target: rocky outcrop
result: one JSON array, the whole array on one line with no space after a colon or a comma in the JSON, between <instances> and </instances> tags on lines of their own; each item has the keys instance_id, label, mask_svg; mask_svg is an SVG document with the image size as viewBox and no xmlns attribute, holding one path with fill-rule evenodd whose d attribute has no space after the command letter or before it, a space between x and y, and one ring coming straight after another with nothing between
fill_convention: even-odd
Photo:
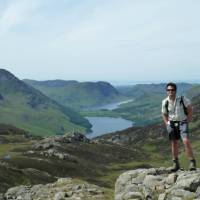
<instances>
[{"instance_id":1,"label":"rocky outcrop","mask_svg":"<svg viewBox=\"0 0 200 200\"><path fill-rule=\"evenodd\" d=\"M126 172L121 175L117 180L115 187L115 200L174 200L200 200L200 169L193 171L179 171L175 173L169 173L169 170L165 168L152 168L150 169L139 169Z\"/></svg>"},{"instance_id":2,"label":"rocky outcrop","mask_svg":"<svg viewBox=\"0 0 200 200\"><path fill-rule=\"evenodd\" d=\"M55 147L60 147L64 144L75 143L80 142L89 143L90 141L86 136L80 133L76 132L72 134L68 134L61 136L57 136L47 137L42 140L38 141L34 144L32 148L35 150L46 150Z\"/></svg>"},{"instance_id":3,"label":"rocky outcrop","mask_svg":"<svg viewBox=\"0 0 200 200\"><path fill-rule=\"evenodd\" d=\"M35 151L31 150L24 153L24 155L34 155L36 154L41 155L45 157L52 157L57 158L61 160L65 160L73 162L77 162L76 157L73 156L67 153L60 152L59 150L52 148L49 149L44 151Z\"/></svg>"},{"instance_id":4,"label":"rocky outcrop","mask_svg":"<svg viewBox=\"0 0 200 200\"><path fill-rule=\"evenodd\" d=\"M0 160L0 193L5 193L8 189L8 188L27 182L25 183L30 183L34 184L38 183L46 183L53 182L58 179L57 178L45 171L40 170L32 168L26 168L20 169L8 162L8 160ZM3 194L0 194L0 200L4 199L2 198Z\"/></svg>"},{"instance_id":5,"label":"rocky outcrop","mask_svg":"<svg viewBox=\"0 0 200 200\"><path fill-rule=\"evenodd\" d=\"M76 132L72 134L68 134L61 136L57 136L47 137L39 141L37 141L34 145L33 143L32 149L24 153L24 155L32 155L36 154L37 155L41 155L45 157L54 157L62 160L66 160L74 162L77 162L76 157L67 153L64 153L63 150L63 145L69 144L72 143L72 144L77 143L90 143L91 141L84 135L80 133L76 133Z\"/></svg>"},{"instance_id":6,"label":"rocky outcrop","mask_svg":"<svg viewBox=\"0 0 200 200\"><path fill-rule=\"evenodd\" d=\"M55 182L50 184L42 185L42 184L31 186L25 186L23 185L11 188L4 194L4 199L7 200L15 200L13 199L22 200L105 200L104 194L102 190L98 186L89 184L85 182L81 182L70 178L60 178Z\"/></svg>"}]
</instances>

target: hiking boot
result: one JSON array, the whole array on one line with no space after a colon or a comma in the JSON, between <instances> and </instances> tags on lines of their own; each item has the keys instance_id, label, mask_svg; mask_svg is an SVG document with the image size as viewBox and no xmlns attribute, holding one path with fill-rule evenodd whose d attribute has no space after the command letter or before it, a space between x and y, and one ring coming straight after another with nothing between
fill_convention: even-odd
<instances>
[{"instance_id":1,"label":"hiking boot","mask_svg":"<svg viewBox=\"0 0 200 200\"><path fill-rule=\"evenodd\" d=\"M189 170L192 171L196 170L196 161L197 160L193 159L191 160L190 161Z\"/></svg>"},{"instance_id":2,"label":"hiking boot","mask_svg":"<svg viewBox=\"0 0 200 200\"><path fill-rule=\"evenodd\" d=\"M179 170L180 169L180 165L178 159L174 159L176 160L173 160L173 164L172 167L169 168L171 172L175 172Z\"/></svg>"}]
</instances>

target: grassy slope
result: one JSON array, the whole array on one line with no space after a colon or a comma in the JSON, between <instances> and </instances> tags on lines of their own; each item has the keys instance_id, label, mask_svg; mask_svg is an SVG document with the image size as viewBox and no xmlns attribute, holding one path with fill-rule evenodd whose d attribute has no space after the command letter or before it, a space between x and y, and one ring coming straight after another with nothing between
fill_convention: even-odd
<instances>
[{"instance_id":1,"label":"grassy slope","mask_svg":"<svg viewBox=\"0 0 200 200\"><path fill-rule=\"evenodd\" d=\"M15 94L14 98L12 95L7 98L7 102L4 102L0 104L0 109L1 115L0 122L2 123L11 124L29 131L33 134L40 135L45 135L62 134L65 132L67 132L75 130L83 132L85 132L85 128L70 122L72 120L63 111L59 110L59 106L54 105L50 105L50 104L44 107L42 106L35 108L26 105L26 97L24 97L20 96L20 99L18 103L17 99ZM14 102L9 100L11 98L16 100Z\"/></svg>"},{"instance_id":2,"label":"grassy slope","mask_svg":"<svg viewBox=\"0 0 200 200\"><path fill-rule=\"evenodd\" d=\"M143 124L141 125L151 124L159 121L160 119L161 102L164 97L164 95L160 94L146 94L141 97L134 100L134 101L127 104L123 105L119 108L114 110L115 112L120 113L120 115L135 122L138 125Z\"/></svg>"},{"instance_id":3,"label":"grassy slope","mask_svg":"<svg viewBox=\"0 0 200 200\"><path fill-rule=\"evenodd\" d=\"M105 188L105 192L109 199L113 199L113 190L116 179L120 173L129 169L144 167L149 167L149 163L144 160L152 158L148 152L142 152L138 146L137 150L134 146L126 145L122 146L113 144L108 142L90 143L84 143L66 144L61 147L62 151L76 157L76 162L72 161L65 161L54 158L48 158L35 154L26 156L23 152L29 150L33 142L38 140L35 137L27 138L19 134L13 134L12 131L6 131L4 130L2 134L0 131L0 140L4 143L0 145L0 158L2 158L6 155L10 155L11 159L3 160L13 167L8 167L0 165L0 174L4 173L4 186L2 191L11 186L21 184L28 184L49 182L55 179L54 177L65 177L67 176L88 181L89 182L93 183ZM42 171L39 173L34 174L30 173L25 173L27 168L32 168ZM52 175L48 178L44 172L44 171ZM8 176L12 173L12 177Z\"/></svg>"},{"instance_id":4,"label":"grassy slope","mask_svg":"<svg viewBox=\"0 0 200 200\"><path fill-rule=\"evenodd\" d=\"M57 134L62 134L66 132L71 131L78 130L76 131L86 132L91 126L88 121L81 116L70 108L65 107L52 100L44 95L40 92L17 78L12 74L6 70L0 69L0 110L1 114L0 123L11 124L20 127L29 131L34 134L48 135Z\"/></svg>"},{"instance_id":5,"label":"grassy slope","mask_svg":"<svg viewBox=\"0 0 200 200\"><path fill-rule=\"evenodd\" d=\"M8 168L0 165L0 175L2 171L5 175L4 182L8 184L7 186L4 183L4 191L6 187L20 184L28 184L48 182L54 180L54 177L64 177L68 176L73 178L82 179L105 188L105 192L109 199L113 199L113 191L115 182L119 174L127 170L143 167L149 167L152 165L158 165L162 163L166 160L166 156L159 156L155 151L152 155L153 146L148 144L144 148L140 148L143 136L138 134L144 130L139 128L137 131L136 137L134 142L137 146L133 145L133 142L123 145L123 146L110 143L111 142L105 141L94 143L84 143L66 144L61 147L62 152L75 156L77 162L71 161L65 161L54 158L47 158L37 154L25 156L23 152L29 150L33 142L38 140L35 138L25 138L19 134L12 134L13 131L3 131L3 134L1 133L0 141L4 141L2 145L1 143L0 154L1 159L5 155L10 155L11 159L6 160L12 168ZM26 174L24 170L29 168L33 168L41 171L37 176L31 173ZM48 178L44 172L44 171L52 175ZM12 173L12 178L8 175Z\"/></svg>"},{"instance_id":6,"label":"grassy slope","mask_svg":"<svg viewBox=\"0 0 200 200\"><path fill-rule=\"evenodd\" d=\"M157 124L145 127L134 127L107 135L102 136L97 144L95 143L90 144L82 143L63 145L62 151L76 157L77 162L63 161L53 158L46 158L36 155L26 156L22 153L26 150L30 149L30 145L34 139L23 141L20 135L14 137L19 139L15 140L10 144L12 136L7 133L4 137L7 138L7 144L1 145L0 151L1 151L0 155L5 154L5 153L11 155L9 163L19 169L33 168L50 173L52 177L46 177L43 172L40 177L37 176L33 178L33 174L27 175L27 174L9 169L14 177L20 176L20 179L11 179L7 176L8 180L7 181L8 185L24 183L33 183L33 181L40 183L48 182L49 180L53 180L55 176L68 176L89 181L90 182L105 188L105 192L109 199L113 199L113 190L115 182L118 176L123 172L131 169L147 167L152 167L169 166L171 162L170 146L163 124ZM194 100L194 120L191 126L191 134L192 132L191 140L197 160L200 160L198 153L200 149L200 143L198 131L200 127L200 98ZM181 144L180 160L183 166L187 169L187 160L184 154L183 147ZM112 142L116 138L120 138L121 145L112 144L108 141L112 138ZM1 165L0 171L5 173L5 169Z\"/></svg>"},{"instance_id":7,"label":"grassy slope","mask_svg":"<svg viewBox=\"0 0 200 200\"><path fill-rule=\"evenodd\" d=\"M41 81L23 80L27 83L31 85L49 97L53 99L59 103L65 106L69 106L75 109L80 110L80 109L89 107L93 106L97 106L122 100L126 98L118 93L118 92L113 86L106 82L88 82L66 81L59 80L45 81Z\"/></svg>"},{"instance_id":8,"label":"grassy slope","mask_svg":"<svg viewBox=\"0 0 200 200\"><path fill-rule=\"evenodd\" d=\"M82 127L69 122L69 121L64 114L62 114L55 110L51 109L45 110L45 112L39 111L41 112L33 112L31 109L20 107L13 112L13 109L9 107L10 108L5 108L0 109L1 114L2 113L0 122L2 123L11 124L24 129L36 135L48 135L63 134L64 132L68 132L76 130L76 131L85 132L85 129ZM29 113L28 115L26 114Z\"/></svg>"}]
</instances>

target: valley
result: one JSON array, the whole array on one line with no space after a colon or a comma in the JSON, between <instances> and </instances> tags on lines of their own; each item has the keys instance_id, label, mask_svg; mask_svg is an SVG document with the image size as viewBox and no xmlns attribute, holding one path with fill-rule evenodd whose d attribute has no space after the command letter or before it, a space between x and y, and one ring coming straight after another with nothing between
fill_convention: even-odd
<instances>
[{"instance_id":1,"label":"valley","mask_svg":"<svg viewBox=\"0 0 200 200\"><path fill-rule=\"evenodd\" d=\"M54 182L55 186L61 187L58 183L60 178L68 178L63 180L67 181L71 184L84 184L89 184L98 194L104 194L104 198L108 200L113 199L115 182L119 175L125 171L139 168L166 167L170 165L171 156L168 139L166 134L165 129L160 117L160 107L161 101L165 96L164 84L152 84L115 88L111 85L106 83L88 83L85 85L91 89L86 91L84 96L80 95L72 98L77 98L77 102L72 106L67 101L67 107L61 101L53 99L35 88L21 81L7 71L1 70L0 75L1 86L0 87L0 110L1 112L0 127L0 198L10 188L14 186L42 184L48 187L48 184ZM194 109L194 115L192 123L190 124L192 145L194 146L195 157L200 160L199 152L200 150L199 140L200 116L200 86L196 84L179 83L180 95L188 95L192 98L192 102ZM106 123L111 127L122 124L116 120L129 119L129 124L122 128L118 127L105 132L101 129L93 135L85 134L92 130L91 120L103 119L106 116L105 120L98 124L101 128L105 128ZM101 105L96 101L85 101L84 97L90 93L92 99L91 87L95 88L97 96L103 98L109 96L109 100L103 99ZM53 87L64 87L66 82L55 81L44 83L54 91L58 89ZM184 154L183 146L181 146L180 159L182 166L186 169L188 164ZM63 95L61 99L67 98L65 92L58 95ZM109 122L110 118L114 121L114 125ZM80 195L92 195L86 192ZM78 101L79 106L75 107ZM97 109L92 109L95 105ZM76 86L80 83L75 82ZM94 189L92 184L96 185ZM106 90L107 87L111 89Z\"/></svg>"}]
</instances>

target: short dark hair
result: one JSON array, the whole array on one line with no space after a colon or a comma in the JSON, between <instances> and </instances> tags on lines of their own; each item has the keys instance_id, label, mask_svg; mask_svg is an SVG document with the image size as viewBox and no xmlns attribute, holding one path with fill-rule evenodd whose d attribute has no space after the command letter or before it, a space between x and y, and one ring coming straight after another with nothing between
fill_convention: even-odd
<instances>
[{"instance_id":1,"label":"short dark hair","mask_svg":"<svg viewBox=\"0 0 200 200\"><path fill-rule=\"evenodd\" d=\"M176 92L177 88L177 85L175 83L171 82L169 82L166 86L166 91L169 85L170 86L174 88Z\"/></svg>"}]
</instances>

